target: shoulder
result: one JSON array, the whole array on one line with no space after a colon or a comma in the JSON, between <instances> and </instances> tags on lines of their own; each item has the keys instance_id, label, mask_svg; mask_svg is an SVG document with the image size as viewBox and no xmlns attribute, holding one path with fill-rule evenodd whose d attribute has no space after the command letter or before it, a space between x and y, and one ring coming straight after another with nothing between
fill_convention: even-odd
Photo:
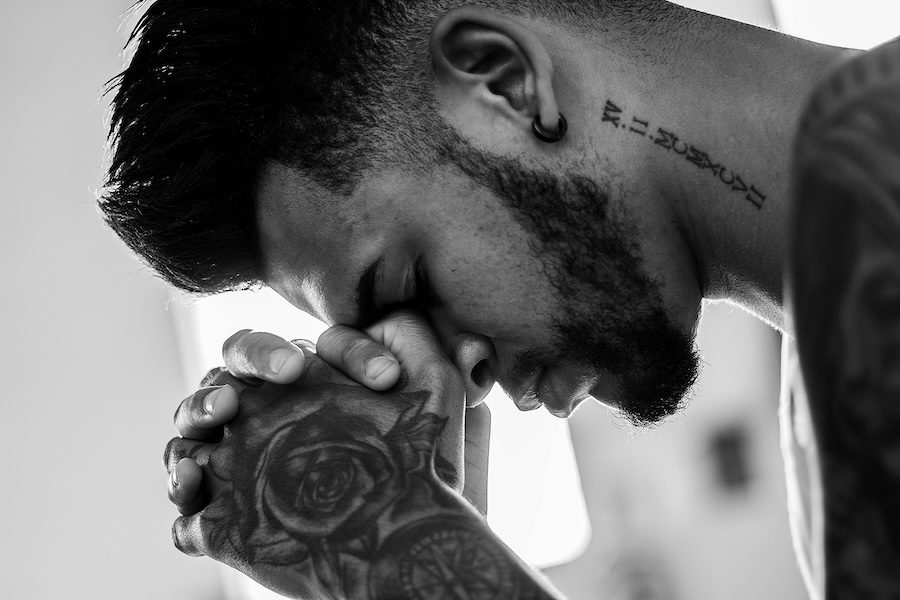
<instances>
[{"instance_id":1,"label":"shoulder","mask_svg":"<svg viewBox=\"0 0 900 600\"><path fill-rule=\"evenodd\" d=\"M829 598L900 598L900 515L900 393L900 42L894 42L846 63L818 88L810 103L796 140L787 281L801 369L820 464L824 514L824 571Z\"/></svg>"},{"instance_id":2,"label":"shoulder","mask_svg":"<svg viewBox=\"0 0 900 600\"><path fill-rule=\"evenodd\" d=\"M900 368L900 39L847 62L817 89L810 102L797 136L793 174L793 201L789 227L791 239L787 282L791 294L801 361L811 398L824 398L835 385L868 380L867 385L888 385L898 377L879 370ZM900 399L900 386L892 391Z\"/></svg>"}]
</instances>

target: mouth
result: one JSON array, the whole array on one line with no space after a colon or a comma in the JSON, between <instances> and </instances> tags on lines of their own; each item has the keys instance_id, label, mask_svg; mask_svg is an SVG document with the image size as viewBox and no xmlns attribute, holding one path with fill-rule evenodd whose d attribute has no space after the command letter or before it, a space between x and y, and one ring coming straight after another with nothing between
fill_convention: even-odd
<instances>
[{"instance_id":1,"label":"mouth","mask_svg":"<svg viewBox=\"0 0 900 600\"><path fill-rule=\"evenodd\" d=\"M543 370L540 370L529 378L525 383L521 391L513 395L513 401L519 411L532 411L540 408L543 404L540 398L538 390L542 380Z\"/></svg>"},{"instance_id":2,"label":"mouth","mask_svg":"<svg viewBox=\"0 0 900 600\"><path fill-rule=\"evenodd\" d=\"M519 411L532 411L544 407L551 414L559 418L567 418L582 401L592 396L592 390L593 378L587 378L573 369L565 367L557 368L543 368L527 379L521 387L510 395Z\"/></svg>"},{"instance_id":3,"label":"mouth","mask_svg":"<svg viewBox=\"0 0 900 600\"><path fill-rule=\"evenodd\" d=\"M560 418L568 418L581 402L591 397L592 391L593 378L586 377L572 368L562 367L555 371L548 372L546 376L541 378L537 390L537 397L551 415Z\"/></svg>"}]
</instances>

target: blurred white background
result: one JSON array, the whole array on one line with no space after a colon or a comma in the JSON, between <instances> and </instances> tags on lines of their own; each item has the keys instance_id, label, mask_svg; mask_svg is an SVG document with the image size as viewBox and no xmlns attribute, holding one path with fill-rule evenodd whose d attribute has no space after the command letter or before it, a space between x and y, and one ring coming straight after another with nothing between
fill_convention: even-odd
<instances>
[{"instance_id":1,"label":"blurred white background","mask_svg":"<svg viewBox=\"0 0 900 600\"><path fill-rule=\"evenodd\" d=\"M0 221L0 255L6 288L0 299L5 335L0 356L3 387L0 453L7 465L0 486L0 599L111 598L209 600L224 597L219 571L211 561L185 558L172 548L168 532L174 514L166 498L161 456L165 441L172 435L171 416L178 400L192 387L193 368L179 359L179 340L184 348L184 319L174 317L169 291L127 252L100 221L93 202L102 177L105 101L99 99L105 81L121 70L121 50L127 31L119 27L131 0L41 0L4 0L0 5L0 172L3 200ZM868 46L899 33L898 8L894 0L784 0L774 8L788 30L849 45ZM739 9L768 24L772 14L764 2L706 1L704 8L718 13Z\"/></svg>"},{"instance_id":2,"label":"blurred white background","mask_svg":"<svg viewBox=\"0 0 900 600\"><path fill-rule=\"evenodd\" d=\"M215 598L215 566L173 553L169 533L172 516L165 494L165 474L161 467L163 445L172 434L171 419L175 401L185 393L171 319L166 309L168 292L107 230L95 210L95 191L101 181L105 102L99 99L106 80L121 70L122 16L133 0L47 1L3 0L0 4L0 182L2 193L0 252L5 289L0 300L5 337L2 351L2 430L0 456L6 465L2 479L0 546L0 599L158 598L204 600Z\"/></svg>"}]
</instances>

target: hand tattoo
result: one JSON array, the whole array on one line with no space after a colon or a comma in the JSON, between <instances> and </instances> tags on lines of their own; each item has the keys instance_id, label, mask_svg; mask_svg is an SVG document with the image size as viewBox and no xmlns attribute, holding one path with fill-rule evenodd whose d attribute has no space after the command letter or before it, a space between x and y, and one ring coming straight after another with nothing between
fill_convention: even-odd
<instances>
[{"instance_id":1,"label":"hand tattoo","mask_svg":"<svg viewBox=\"0 0 900 600\"><path fill-rule=\"evenodd\" d=\"M490 532L478 513L436 475L435 462L454 478L451 464L435 458L438 439L447 420L428 410L429 392L397 393L376 397L353 386L332 386L316 401L310 401L307 389L297 401L269 404L265 410L241 416L219 450L213 452L207 468L225 489L201 515L209 549L278 592L341 599L485 599L550 598L546 590Z\"/></svg>"}]
</instances>

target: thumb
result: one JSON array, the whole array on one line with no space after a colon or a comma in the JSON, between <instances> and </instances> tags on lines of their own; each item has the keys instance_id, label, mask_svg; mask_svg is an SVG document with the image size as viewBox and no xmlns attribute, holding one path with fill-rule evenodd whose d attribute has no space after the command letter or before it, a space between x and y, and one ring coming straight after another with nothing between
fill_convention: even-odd
<instances>
[{"instance_id":1,"label":"thumb","mask_svg":"<svg viewBox=\"0 0 900 600\"><path fill-rule=\"evenodd\" d=\"M234 334L224 342L222 352L227 370L236 377L247 380L260 380L283 384L295 382L304 372L304 354L301 349L280 337L270 333L244 329Z\"/></svg>"},{"instance_id":2,"label":"thumb","mask_svg":"<svg viewBox=\"0 0 900 600\"><path fill-rule=\"evenodd\" d=\"M438 443L438 453L454 465L462 477L463 471L463 449L465 402L465 389L462 376L444 352L430 325L422 316L410 311L402 311L391 314L365 331L371 338L385 346L399 361L402 373L398 386L410 391L423 390L429 393L424 406L425 410L447 419Z\"/></svg>"},{"instance_id":3,"label":"thumb","mask_svg":"<svg viewBox=\"0 0 900 600\"><path fill-rule=\"evenodd\" d=\"M461 379L457 370L445 353L429 323L420 315L411 311L399 311L392 314L365 330L372 339L386 347L399 361L404 373L410 380L422 383L450 383L441 381L446 378Z\"/></svg>"}]
</instances>

